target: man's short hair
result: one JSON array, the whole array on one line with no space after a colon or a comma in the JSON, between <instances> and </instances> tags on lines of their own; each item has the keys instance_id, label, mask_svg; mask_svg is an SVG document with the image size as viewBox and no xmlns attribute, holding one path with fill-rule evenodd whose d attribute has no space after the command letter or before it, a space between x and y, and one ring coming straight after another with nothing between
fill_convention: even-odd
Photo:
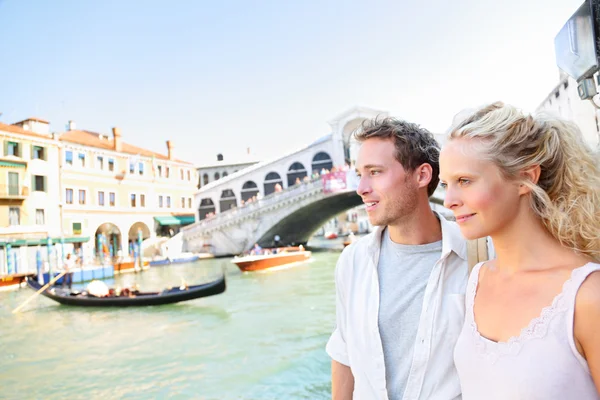
<instances>
[{"instance_id":1,"label":"man's short hair","mask_svg":"<svg viewBox=\"0 0 600 400\"><path fill-rule=\"evenodd\" d=\"M433 194L439 182L439 158L440 148L432 133L416 124L389 117L381 119L377 118L363 121L361 129L355 133L356 140L361 143L370 138L393 139L396 151L395 157L405 170L412 172L419 166L425 163L431 164L432 170L432 177L427 189L428 197Z\"/></svg>"}]
</instances>

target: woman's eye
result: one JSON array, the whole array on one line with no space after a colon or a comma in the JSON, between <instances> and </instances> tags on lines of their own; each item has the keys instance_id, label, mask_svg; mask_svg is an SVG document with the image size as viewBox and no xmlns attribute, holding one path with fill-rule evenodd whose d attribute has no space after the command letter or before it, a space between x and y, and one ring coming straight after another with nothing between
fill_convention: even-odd
<instances>
[{"instance_id":1,"label":"woman's eye","mask_svg":"<svg viewBox=\"0 0 600 400\"><path fill-rule=\"evenodd\" d=\"M440 182L440 186L445 189L447 188L447 183L443 182Z\"/></svg>"},{"instance_id":2,"label":"woman's eye","mask_svg":"<svg viewBox=\"0 0 600 400\"><path fill-rule=\"evenodd\" d=\"M470 182L470 180L464 178L460 178L458 181L459 184L464 186L465 185L469 184Z\"/></svg>"}]
</instances>

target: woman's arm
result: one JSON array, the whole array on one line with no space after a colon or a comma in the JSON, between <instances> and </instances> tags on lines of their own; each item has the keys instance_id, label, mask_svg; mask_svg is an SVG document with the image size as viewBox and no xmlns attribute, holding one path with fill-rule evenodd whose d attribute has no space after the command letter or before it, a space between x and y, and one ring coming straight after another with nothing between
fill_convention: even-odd
<instances>
[{"instance_id":1,"label":"woman's arm","mask_svg":"<svg viewBox=\"0 0 600 400\"><path fill-rule=\"evenodd\" d=\"M574 335L577 347L580 353L586 358L590 371L598 392L600 395L600 271L592 273L583 283L577 295L575 309Z\"/></svg>"}]
</instances>

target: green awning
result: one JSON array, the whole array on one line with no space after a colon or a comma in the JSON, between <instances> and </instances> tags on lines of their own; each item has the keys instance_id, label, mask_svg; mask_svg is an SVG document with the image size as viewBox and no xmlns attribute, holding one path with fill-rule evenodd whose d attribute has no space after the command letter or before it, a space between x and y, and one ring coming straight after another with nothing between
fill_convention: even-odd
<instances>
[{"instance_id":1,"label":"green awning","mask_svg":"<svg viewBox=\"0 0 600 400\"><path fill-rule=\"evenodd\" d=\"M0 167L9 167L26 168L26 163L14 162L12 161L0 160Z\"/></svg>"},{"instance_id":2,"label":"green awning","mask_svg":"<svg viewBox=\"0 0 600 400\"><path fill-rule=\"evenodd\" d=\"M37 238L35 239L20 239L16 240L12 239L0 239L0 247L4 247L9 243L12 247L29 246L35 246L40 245L45 246L47 242L47 238ZM64 243L81 243L89 241L89 237L67 237L63 238ZM55 245L61 243L61 238L59 237L52 238L52 243Z\"/></svg>"},{"instance_id":3,"label":"green awning","mask_svg":"<svg viewBox=\"0 0 600 400\"><path fill-rule=\"evenodd\" d=\"M174 216L155 216L154 218L159 225L164 226L177 226L181 225L181 221L177 218Z\"/></svg>"},{"instance_id":4,"label":"green awning","mask_svg":"<svg viewBox=\"0 0 600 400\"><path fill-rule=\"evenodd\" d=\"M174 217L176 218L180 221L181 225L187 225L191 224L195 222L195 216L193 215L178 215Z\"/></svg>"}]
</instances>

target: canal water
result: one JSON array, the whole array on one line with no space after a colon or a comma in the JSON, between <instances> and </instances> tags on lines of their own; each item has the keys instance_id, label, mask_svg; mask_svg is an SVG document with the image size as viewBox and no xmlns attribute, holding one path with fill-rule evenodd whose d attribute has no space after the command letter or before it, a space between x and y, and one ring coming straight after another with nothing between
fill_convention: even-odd
<instances>
[{"instance_id":1,"label":"canal water","mask_svg":"<svg viewBox=\"0 0 600 400\"><path fill-rule=\"evenodd\" d=\"M227 259L214 259L176 266L153 267L143 273L118 276L114 283L122 287L137 282L142 290L157 290L169 286L179 286L183 280L189 284L212 280L225 267L227 278L227 291L220 295L167 306L114 309L89 309L61 306L41 296L29 304L21 314L10 313L34 292L26 288L11 292L0 292L0 398L13 399L94 398L110 399L187 398L203 399L330 399L330 359L323 349L334 326L335 303L334 270L339 251L313 252L313 261L290 268L258 273L242 273Z\"/></svg>"}]
</instances>

